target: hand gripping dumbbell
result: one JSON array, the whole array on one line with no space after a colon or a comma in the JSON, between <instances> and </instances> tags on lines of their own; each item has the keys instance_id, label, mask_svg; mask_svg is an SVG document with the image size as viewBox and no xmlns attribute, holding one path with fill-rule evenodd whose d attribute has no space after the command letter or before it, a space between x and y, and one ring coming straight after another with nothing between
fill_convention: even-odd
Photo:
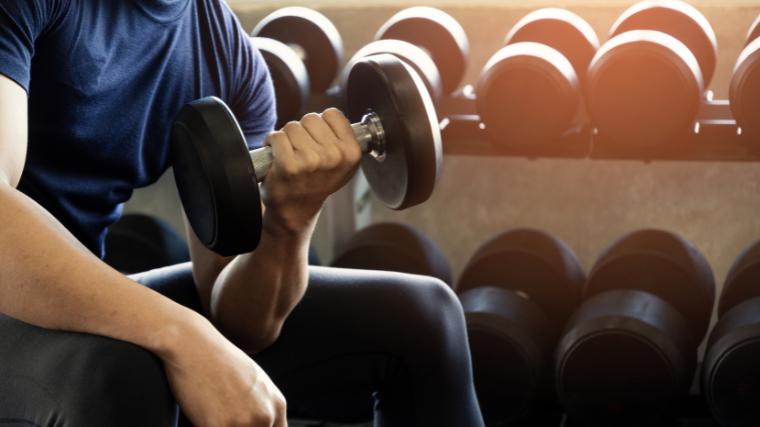
<instances>
[{"instance_id":1,"label":"hand gripping dumbbell","mask_svg":"<svg viewBox=\"0 0 760 427\"><path fill-rule=\"evenodd\" d=\"M448 95L457 89L465 73L469 57L469 41L461 25L452 17L441 10L429 7L412 7L399 12L386 22L378 31L375 37L375 41L384 40L399 40L407 42L419 47L431 58L440 74L443 95Z\"/></svg>"},{"instance_id":2,"label":"hand gripping dumbbell","mask_svg":"<svg viewBox=\"0 0 760 427\"><path fill-rule=\"evenodd\" d=\"M714 299L715 287L712 272L704 256L689 242L671 233L657 230L642 230L623 236L604 250L593 267L583 291L583 302L566 324L565 331L557 349L555 365L557 393L567 414L584 426L649 426L667 420L678 401L687 396L694 377L697 361L697 347L707 331Z\"/></svg>"},{"instance_id":3,"label":"hand gripping dumbbell","mask_svg":"<svg viewBox=\"0 0 760 427\"><path fill-rule=\"evenodd\" d=\"M460 278L456 289L465 312L473 367L475 387L486 425L490 427L502 427L518 423L531 413L531 409L551 400L551 375L552 358L562 326L578 304L585 277L580 261L570 247L560 240L546 233L531 229L514 229L495 236L481 246L470 259Z\"/></svg>"},{"instance_id":4,"label":"hand gripping dumbbell","mask_svg":"<svg viewBox=\"0 0 760 427\"><path fill-rule=\"evenodd\" d=\"M277 121L276 128L280 128L290 121L300 119L307 111L311 92L324 92L335 77L342 60L343 51L342 40L337 29L325 16L311 9L300 7L288 7L274 12L263 19L254 29L252 33L251 42L261 53L269 69L276 95Z\"/></svg>"},{"instance_id":5,"label":"hand gripping dumbbell","mask_svg":"<svg viewBox=\"0 0 760 427\"><path fill-rule=\"evenodd\" d=\"M175 179L186 215L196 235L205 246L221 255L227 256L249 252L255 249L260 239L262 221L261 200L258 183L264 180L273 160L270 146L250 151L233 113L219 99L211 97L189 103L180 110L172 126L172 150ZM362 169L376 196L391 209L402 209L414 206L428 199L438 181L442 159L440 131L432 102L419 76L407 65L393 55L376 55L357 62L352 68L347 89L347 114L363 152Z\"/></svg>"},{"instance_id":6,"label":"hand gripping dumbbell","mask_svg":"<svg viewBox=\"0 0 760 427\"><path fill-rule=\"evenodd\" d=\"M760 140L760 100L760 15L751 27L746 39L745 46L734 68L730 85L729 98L732 113L742 131L748 133L751 138Z\"/></svg>"},{"instance_id":7,"label":"hand gripping dumbbell","mask_svg":"<svg viewBox=\"0 0 760 427\"><path fill-rule=\"evenodd\" d=\"M760 417L760 240L746 249L733 264L726 279L718 306L719 321L714 328L708 341L706 354L702 365L701 392L710 407L715 419L723 425L733 427L756 426Z\"/></svg>"},{"instance_id":8,"label":"hand gripping dumbbell","mask_svg":"<svg viewBox=\"0 0 760 427\"><path fill-rule=\"evenodd\" d=\"M477 88L477 110L486 131L501 144L511 147L528 147L540 145L557 139L570 129L581 105L581 96L587 67L599 47L599 41L591 26L578 16L566 10L549 8L532 12L519 21L508 34L503 47L487 63L481 73Z\"/></svg>"},{"instance_id":9,"label":"hand gripping dumbbell","mask_svg":"<svg viewBox=\"0 0 760 427\"><path fill-rule=\"evenodd\" d=\"M404 224L392 223L378 223L367 227L357 232L347 243L345 247L331 263L331 267L371 270L389 271L412 274L425 275L438 278L450 286L452 282L450 266L442 250L433 239L418 229Z\"/></svg>"},{"instance_id":10,"label":"hand gripping dumbbell","mask_svg":"<svg viewBox=\"0 0 760 427\"><path fill-rule=\"evenodd\" d=\"M585 98L588 111L593 123L602 137L596 140L610 140L605 144L615 151L640 154L653 153L666 155L678 150L695 132L696 117L704 91L711 79L715 68L717 53L717 44L715 34L705 17L693 7L679 0L648 0L636 4L627 10L612 27L609 41L602 46L593 59L588 70L588 85Z\"/></svg>"}]
</instances>

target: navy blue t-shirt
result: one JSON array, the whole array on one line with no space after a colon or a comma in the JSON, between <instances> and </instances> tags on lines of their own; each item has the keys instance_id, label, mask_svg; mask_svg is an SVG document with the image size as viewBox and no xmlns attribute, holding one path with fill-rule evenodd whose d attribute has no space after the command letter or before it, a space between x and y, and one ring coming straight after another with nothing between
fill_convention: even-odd
<instances>
[{"instance_id":1,"label":"navy blue t-shirt","mask_svg":"<svg viewBox=\"0 0 760 427\"><path fill-rule=\"evenodd\" d=\"M251 149L260 147L266 134L273 128L276 119L272 84L264 62L224 0L0 0L0 72L25 87L29 96L29 129L28 152L24 171L18 188L46 208L94 253L103 256L105 229L121 215L122 204L130 198L133 190L154 183L171 164L169 153L169 136L172 119L185 103L210 95L218 96L229 105L239 122Z\"/></svg>"}]
</instances>

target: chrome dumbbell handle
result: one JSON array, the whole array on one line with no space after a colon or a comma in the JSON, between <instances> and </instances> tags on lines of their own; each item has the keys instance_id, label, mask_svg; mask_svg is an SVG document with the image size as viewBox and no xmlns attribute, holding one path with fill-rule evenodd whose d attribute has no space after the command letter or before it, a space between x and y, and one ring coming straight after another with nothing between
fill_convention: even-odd
<instances>
[{"instance_id":1,"label":"chrome dumbbell handle","mask_svg":"<svg viewBox=\"0 0 760 427\"><path fill-rule=\"evenodd\" d=\"M371 154L377 161L381 162L385 159L386 151L386 140L384 131L378 115L370 110L360 122L351 125L363 154ZM265 178L271 168L273 162L272 147L266 146L249 152L258 182L262 182Z\"/></svg>"}]
</instances>

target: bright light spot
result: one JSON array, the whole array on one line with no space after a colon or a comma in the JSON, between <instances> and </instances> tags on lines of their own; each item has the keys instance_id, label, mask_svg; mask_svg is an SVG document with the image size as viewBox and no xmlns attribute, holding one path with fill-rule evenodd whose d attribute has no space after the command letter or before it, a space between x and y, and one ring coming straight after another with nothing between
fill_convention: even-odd
<instances>
[{"instance_id":1,"label":"bright light spot","mask_svg":"<svg viewBox=\"0 0 760 427\"><path fill-rule=\"evenodd\" d=\"M521 297L527 300L531 300L530 296L526 293L522 291L518 290L515 291L515 295L516 294Z\"/></svg>"},{"instance_id":2,"label":"bright light spot","mask_svg":"<svg viewBox=\"0 0 760 427\"><path fill-rule=\"evenodd\" d=\"M480 129L483 130L487 127L486 126L484 123L480 123L479 126Z\"/></svg>"},{"instance_id":3,"label":"bright light spot","mask_svg":"<svg viewBox=\"0 0 760 427\"><path fill-rule=\"evenodd\" d=\"M447 127L450 122L451 121L447 118L445 118L440 122L439 127L439 128L441 131L443 130Z\"/></svg>"},{"instance_id":4,"label":"bright light spot","mask_svg":"<svg viewBox=\"0 0 760 427\"><path fill-rule=\"evenodd\" d=\"M305 62L307 59L307 57L305 49L301 46L297 44L291 43L286 44L294 51L301 60Z\"/></svg>"},{"instance_id":5,"label":"bright light spot","mask_svg":"<svg viewBox=\"0 0 760 427\"><path fill-rule=\"evenodd\" d=\"M741 135L742 133L742 129L743 128L739 127L737 129L737 135Z\"/></svg>"},{"instance_id":6,"label":"bright light spot","mask_svg":"<svg viewBox=\"0 0 760 427\"><path fill-rule=\"evenodd\" d=\"M694 132L697 134L699 133L700 128L700 124L701 123L697 122L696 121L695 126Z\"/></svg>"}]
</instances>

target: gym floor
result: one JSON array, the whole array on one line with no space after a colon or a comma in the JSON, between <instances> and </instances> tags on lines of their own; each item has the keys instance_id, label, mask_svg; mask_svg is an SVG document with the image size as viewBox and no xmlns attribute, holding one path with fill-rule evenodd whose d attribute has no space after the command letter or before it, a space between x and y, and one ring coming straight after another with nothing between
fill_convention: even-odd
<instances>
[{"instance_id":1,"label":"gym floor","mask_svg":"<svg viewBox=\"0 0 760 427\"><path fill-rule=\"evenodd\" d=\"M451 264L455 280L474 251L483 241L498 232L515 227L533 227L549 232L567 242L577 252L588 272L601 250L613 240L628 232L643 228L658 228L674 232L693 242L707 256L715 275L719 293L730 265L743 249L760 237L760 163L722 162L654 162L508 158L504 157L446 156L438 189L427 203L403 212L390 211L377 202L372 205L372 222L391 221L408 223L430 235L441 245ZM466 29L471 45L471 60L463 84L475 84L481 69L491 55L498 50L510 28L530 11L543 7L564 7L579 15L591 24L603 43L616 18L635 1L567 0L561 2L501 0L479 0L476 5L460 6L461 1L439 0L413 3L439 7L453 16ZM345 45L345 61L373 38L376 30L394 14L412 3L376 1L370 8L362 2L343 0L300 2L278 1L228 0L246 30L251 30L260 19L278 8L297 4L314 8L326 15L341 32ZM710 86L717 99L727 99L731 73L751 23L760 13L760 0L748 1L690 1L706 16L718 36L718 61L715 76ZM125 212L146 212L164 218L183 232L178 200L171 177L168 173L156 185L138 191L125 208Z\"/></svg>"}]
</instances>

